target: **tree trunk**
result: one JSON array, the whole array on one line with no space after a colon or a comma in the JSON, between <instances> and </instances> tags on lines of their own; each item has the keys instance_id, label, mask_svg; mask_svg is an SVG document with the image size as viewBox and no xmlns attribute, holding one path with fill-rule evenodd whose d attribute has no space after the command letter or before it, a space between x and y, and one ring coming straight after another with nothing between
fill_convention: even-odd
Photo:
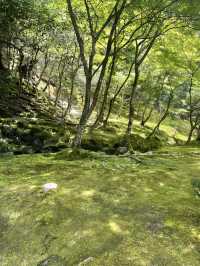
<instances>
[{"instance_id":1,"label":"tree trunk","mask_svg":"<svg viewBox=\"0 0 200 266\"><path fill-rule=\"evenodd\" d=\"M98 115L94 124L92 127L93 128L97 127L98 125L99 124L103 122L104 118L105 109L107 104L108 97L108 93L110 88L111 82L112 84L112 79L115 68L117 55L117 46L116 29L114 33L115 38L114 43L114 49L111 63L107 81L106 82L106 87L103 96L103 101L100 110L99 115Z\"/></svg>"},{"instance_id":2,"label":"tree trunk","mask_svg":"<svg viewBox=\"0 0 200 266\"><path fill-rule=\"evenodd\" d=\"M199 126L195 129L197 130L197 134L196 141L198 141L199 143L200 139L200 126Z\"/></svg>"},{"instance_id":3,"label":"tree trunk","mask_svg":"<svg viewBox=\"0 0 200 266\"><path fill-rule=\"evenodd\" d=\"M19 84L18 91L19 95L21 95L22 89L23 80L24 74L22 68L23 65L24 55L23 53L20 49L19 54L19 64L18 68L19 80Z\"/></svg>"},{"instance_id":4,"label":"tree trunk","mask_svg":"<svg viewBox=\"0 0 200 266\"><path fill-rule=\"evenodd\" d=\"M169 113L169 108L170 108L173 97L173 91L171 91L168 101L166 109L164 113L159 121L147 138L149 138L155 135L155 133L159 130L160 126L162 123L167 117Z\"/></svg>"},{"instance_id":5,"label":"tree trunk","mask_svg":"<svg viewBox=\"0 0 200 266\"><path fill-rule=\"evenodd\" d=\"M2 48L0 44L0 70L5 70L5 68L3 62Z\"/></svg>"},{"instance_id":6,"label":"tree trunk","mask_svg":"<svg viewBox=\"0 0 200 266\"><path fill-rule=\"evenodd\" d=\"M74 139L73 142L72 146L75 147L80 147L82 140L83 133L85 129L87 122L91 114L90 111L90 107L91 89L91 85L92 81L90 75L86 80L86 91L84 105L81 117L79 123L77 127L77 131Z\"/></svg>"},{"instance_id":7,"label":"tree trunk","mask_svg":"<svg viewBox=\"0 0 200 266\"><path fill-rule=\"evenodd\" d=\"M72 100L74 92L74 85L75 77L76 73L73 73L71 76L71 83L70 94L68 100L68 104L63 116L64 120L69 113L70 115L72 104Z\"/></svg>"},{"instance_id":8,"label":"tree trunk","mask_svg":"<svg viewBox=\"0 0 200 266\"><path fill-rule=\"evenodd\" d=\"M192 139L192 137L195 127L191 127L188 137L187 142L186 140L186 144L190 144Z\"/></svg>"},{"instance_id":9,"label":"tree trunk","mask_svg":"<svg viewBox=\"0 0 200 266\"><path fill-rule=\"evenodd\" d=\"M139 78L139 67L136 63L135 65L135 74L134 81L132 87L130 98L129 105L129 111L128 124L126 134L128 136L130 136L132 132L133 121L134 117L134 110L135 112L134 103L134 97L138 82Z\"/></svg>"},{"instance_id":10,"label":"tree trunk","mask_svg":"<svg viewBox=\"0 0 200 266\"><path fill-rule=\"evenodd\" d=\"M40 82L41 82L45 72L48 66L49 61L48 58L48 52L46 52L44 60L45 60L43 68L38 78L38 81L37 81L35 86L36 90L37 90L40 84Z\"/></svg>"},{"instance_id":11,"label":"tree trunk","mask_svg":"<svg viewBox=\"0 0 200 266\"><path fill-rule=\"evenodd\" d=\"M145 118L146 109L146 107L143 113L141 122L141 126L145 127L146 123L148 122L151 117L153 110L153 108L151 108L147 116Z\"/></svg>"}]
</instances>

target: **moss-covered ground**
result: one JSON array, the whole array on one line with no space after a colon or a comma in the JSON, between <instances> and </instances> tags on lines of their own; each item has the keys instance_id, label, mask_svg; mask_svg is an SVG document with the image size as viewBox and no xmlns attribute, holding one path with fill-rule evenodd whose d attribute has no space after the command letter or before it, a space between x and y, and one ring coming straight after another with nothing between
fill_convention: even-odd
<instances>
[{"instance_id":1,"label":"moss-covered ground","mask_svg":"<svg viewBox=\"0 0 200 266\"><path fill-rule=\"evenodd\" d=\"M74 153L68 150L55 154L43 155L39 154L15 156L5 156L0 159L0 266L70 265L119 266L127 265L150 266L185 266L200 266L200 200L192 185L192 181L200 179L200 157L196 148L171 148L167 155L165 149L154 155L140 156L141 163L136 163L133 159L125 157L107 156L102 153L94 153L90 152ZM49 182L55 182L59 185L57 191L44 194L41 188L43 184Z\"/></svg>"}]
</instances>

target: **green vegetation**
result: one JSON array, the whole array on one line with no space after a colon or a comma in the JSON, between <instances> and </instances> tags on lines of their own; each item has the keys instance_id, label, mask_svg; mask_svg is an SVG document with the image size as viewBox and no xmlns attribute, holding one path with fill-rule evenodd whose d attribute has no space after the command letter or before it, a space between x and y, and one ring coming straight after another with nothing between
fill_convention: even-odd
<instances>
[{"instance_id":1,"label":"green vegetation","mask_svg":"<svg viewBox=\"0 0 200 266\"><path fill-rule=\"evenodd\" d=\"M85 146L85 142L88 126L93 130L108 127L113 115L120 116L124 119L123 132L128 147L138 148L138 144L128 145L131 135L137 135L137 120L145 128L149 123L153 125L145 137L150 140L159 138L161 126L168 120L176 121L182 120L187 131L187 137L181 137L186 134L179 132L174 141L180 144L179 139L190 144L194 138L200 139L199 120L199 49L200 43L198 34L200 26L198 22L200 6L199 1L195 0L174 1L170 0L153 1L136 1L122 0L102 2L85 0L80 2L76 0L42 1L14 0L8 1L2 0L0 10L0 79L1 101L0 106L1 116L6 118L15 115L19 115L24 112L47 119L54 119L62 124L66 122L75 123L76 129L69 143L75 147ZM138 140L143 151L148 150L145 140ZM180 131L178 126L174 125L176 131ZM117 135L121 125L119 121Z\"/></svg>"},{"instance_id":2,"label":"green vegetation","mask_svg":"<svg viewBox=\"0 0 200 266\"><path fill-rule=\"evenodd\" d=\"M200 266L200 212L199 208L200 198L200 43L200 0L55 0L0 0L0 203L0 266L79 266L83 265L104 266Z\"/></svg>"},{"instance_id":3,"label":"green vegetation","mask_svg":"<svg viewBox=\"0 0 200 266\"><path fill-rule=\"evenodd\" d=\"M30 155L5 157L0 160L0 175L1 203L0 210L1 248L0 253L1 265L35 265L49 257L54 256L58 257L52 265L76 265L88 259L88 262L82 265L170 265L199 265L199 243L200 239L199 230L199 199L193 186L193 180L199 180L199 157L194 148L172 148L167 156L164 150L160 155L139 156L143 163L138 164L133 159L83 151L77 153L67 150L57 154L41 155ZM54 182L58 183L58 189L44 194L41 188L45 182ZM57 262L62 259L62 263Z\"/></svg>"}]
</instances>

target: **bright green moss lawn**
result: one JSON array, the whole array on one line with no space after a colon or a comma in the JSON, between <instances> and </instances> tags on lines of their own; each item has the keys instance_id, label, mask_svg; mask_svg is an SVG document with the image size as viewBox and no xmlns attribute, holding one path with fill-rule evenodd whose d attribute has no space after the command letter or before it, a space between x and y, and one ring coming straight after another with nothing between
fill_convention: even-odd
<instances>
[{"instance_id":1,"label":"bright green moss lawn","mask_svg":"<svg viewBox=\"0 0 200 266\"><path fill-rule=\"evenodd\" d=\"M194 192L190 180L200 178L200 156L196 155L174 156L144 156L142 164L137 164L132 159L113 156L97 155L90 154L90 158L71 160L65 151L64 153L45 156L41 155L33 155L4 157L0 159L0 266L35 266L41 261L53 255L57 255L65 260L65 265L81 265L118 266L130 265L165 266L200 266L200 199ZM59 186L57 191L45 195L40 188L46 182L56 182ZM180 148L179 152L184 155L185 149Z\"/></svg>"}]
</instances>

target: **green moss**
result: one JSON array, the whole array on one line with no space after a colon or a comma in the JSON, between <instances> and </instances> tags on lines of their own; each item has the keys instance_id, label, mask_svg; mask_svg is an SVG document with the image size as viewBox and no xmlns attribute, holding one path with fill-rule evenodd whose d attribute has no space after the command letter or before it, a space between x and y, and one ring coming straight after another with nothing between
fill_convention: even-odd
<instances>
[{"instance_id":1,"label":"green moss","mask_svg":"<svg viewBox=\"0 0 200 266\"><path fill-rule=\"evenodd\" d=\"M153 137L146 139L147 138L143 138L138 135L131 135L128 141L129 147L131 150L136 151L146 152L154 150L160 148L162 145L162 141L157 137Z\"/></svg>"},{"instance_id":2,"label":"green moss","mask_svg":"<svg viewBox=\"0 0 200 266\"><path fill-rule=\"evenodd\" d=\"M193 179L192 181L192 185L195 193L199 198L200 196L200 178L198 179Z\"/></svg>"},{"instance_id":3,"label":"green moss","mask_svg":"<svg viewBox=\"0 0 200 266\"><path fill-rule=\"evenodd\" d=\"M26 118L19 118L14 120L12 119L0 119L0 131L2 136L2 140L0 146L0 152L6 152L11 151L17 154L37 152L56 152L62 149L67 147L69 140L71 135L70 128L65 128L62 126L52 122L45 121L41 119L36 119L34 120Z\"/></svg>"},{"instance_id":4,"label":"green moss","mask_svg":"<svg viewBox=\"0 0 200 266\"><path fill-rule=\"evenodd\" d=\"M56 261L65 261L67 265L76 265L87 260L89 265L98 266L107 265L111 266L132 265L186 265L199 266L199 219L200 215L199 204L199 198L195 195L191 180L199 179L199 173L200 165L199 161L198 148L185 148L175 147L169 149L163 148L160 153L156 152L155 155L139 155L144 164L137 165L131 158L125 158L86 151L74 151L68 149L57 154L40 155L40 154L6 157L0 158L0 218L1 238L0 249L1 265L27 265L34 266L51 258L52 263ZM46 194L42 193L42 185L48 182L55 182L59 185L57 190ZM164 156L167 150L169 156Z\"/></svg>"},{"instance_id":5,"label":"green moss","mask_svg":"<svg viewBox=\"0 0 200 266\"><path fill-rule=\"evenodd\" d=\"M120 141L121 137L121 136L112 133L112 131L103 130L97 129L99 130L93 130L92 132L88 132L84 137L82 143L82 148L94 151L104 151L110 153L114 153L115 151L114 147L115 143Z\"/></svg>"}]
</instances>

